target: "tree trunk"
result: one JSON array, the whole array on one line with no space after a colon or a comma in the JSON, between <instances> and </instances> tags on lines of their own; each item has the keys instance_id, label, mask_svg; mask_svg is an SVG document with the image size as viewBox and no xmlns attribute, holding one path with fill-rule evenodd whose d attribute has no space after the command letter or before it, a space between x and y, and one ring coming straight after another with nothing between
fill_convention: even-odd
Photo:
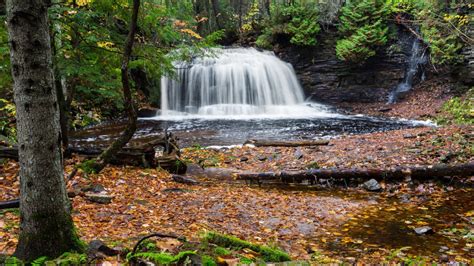
<instances>
[{"instance_id":1,"label":"tree trunk","mask_svg":"<svg viewBox=\"0 0 474 266\"><path fill-rule=\"evenodd\" d=\"M218 30L224 29L223 28L223 26L221 22L221 18L222 16L220 10L219 0L212 0L212 4L213 12L215 20L216 25Z\"/></svg>"},{"instance_id":2,"label":"tree trunk","mask_svg":"<svg viewBox=\"0 0 474 266\"><path fill-rule=\"evenodd\" d=\"M57 97L60 115L60 120L62 143L62 148L63 146L65 156L70 155L67 149L69 140L68 138L69 116L69 109L66 100L68 94L67 82L66 78L56 66L53 69L55 77ZM52 39L53 56L58 59L64 55L61 51L63 47L62 42L62 31L60 23L54 20L53 21ZM60 0L53 0L53 6L60 7ZM60 14L55 14L55 18L59 19Z\"/></svg>"},{"instance_id":3,"label":"tree trunk","mask_svg":"<svg viewBox=\"0 0 474 266\"><path fill-rule=\"evenodd\" d=\"M120 137L111 144L99 157L94 167L97 172L99 172L109 163L113 160L115 155L128 143L133 136L137 128L137 114L133 102L129 79L129 71L128 67L130 58L132 51L135 36L137 25L138 14L140 5L140 0L133 0L133 9L129 32L125 45L124 53L122 61L121 72L124 99L124 103L128 118L128 122L127 127Z\"/></svg>"},{"instance_id":4,"label":"tree trunk","mask_svg":"<svg viewBox=\"0 0 474 266\"><path fill-rule=\"evenodd\" d=\"M71 216L70 204L67 195L62 165L61 140L61 133L59 121L59 113L54 81L48 21L48 0L7 0L7 23L8 27L15 102L17 110L17 123L19 150L20 174L20 215L21 219L19 241L14 255L25 261L30 261L41 256L56 257L67 251L75 250L82 251L82 246L76 235Z\"/></svg>"}]
</instances>

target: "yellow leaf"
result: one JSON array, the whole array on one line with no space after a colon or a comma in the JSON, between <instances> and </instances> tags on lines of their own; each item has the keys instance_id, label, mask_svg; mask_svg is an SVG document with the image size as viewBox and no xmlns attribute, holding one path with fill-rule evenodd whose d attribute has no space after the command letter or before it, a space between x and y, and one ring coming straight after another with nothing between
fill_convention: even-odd
<instances>
[{"instance_id":1,"label":"yellow leaf","mask_svg":"<svg viewBox=\"0 0 474 266\"><path fill-rule=\"evenodd\" d=\"M185 33L197 39L202 39L202 37L197 33L190 29L181 29L180 31L183 33Z\"/></svg>"}]
</instances>

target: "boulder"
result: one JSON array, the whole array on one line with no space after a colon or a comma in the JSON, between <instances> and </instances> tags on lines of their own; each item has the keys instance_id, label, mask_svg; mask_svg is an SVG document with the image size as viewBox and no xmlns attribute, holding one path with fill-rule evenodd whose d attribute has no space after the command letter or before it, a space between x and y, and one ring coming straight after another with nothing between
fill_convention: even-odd
<instances>
[{"instance_id":1,"label":"boulder","mask_svg":"<svg viewBox=\"0 0 474 266\"><path fill-rule=\"evenodd\" d=\"M92 202L103 204L107 204L111 203L114 197L114 196L103 193L94 193L90 192L85 194L86 199L87 199Z\"/></svg>"},{"instance_id":2,"label":"boulder","mask_svg":"<svg viewBox=\"0 0 474 266\"><path fill-rule=\"evenodd\" d=\"M382 188L381 187L379 183L374 179L370 179L370 180L365 182L363 185L364 188L368 191L376 192L377 191L381 191Z\"/></svg>"}]
</instances>

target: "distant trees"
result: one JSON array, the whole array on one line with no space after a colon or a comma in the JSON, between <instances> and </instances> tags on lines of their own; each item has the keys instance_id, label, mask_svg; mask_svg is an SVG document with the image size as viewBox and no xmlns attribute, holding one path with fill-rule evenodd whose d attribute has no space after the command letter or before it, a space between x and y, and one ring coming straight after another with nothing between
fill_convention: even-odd
<instances>
[{"instance_id":1,"label":"distant trees","mask_svg":"<svg viewBox=\"0 0 474 266\"><path fill-rule=\"evenodd\" d=\"M344 37L337 42L336 49L336 53L339 59L355 63L363 62L370 57L374 56L377 48L387 43L388 39L388 28L386 18L388 14L388 7L385 3L385 0L362 0L360 1L350 1L342 8L341 13L338 30Z\"/></svg>"}]
</instances>

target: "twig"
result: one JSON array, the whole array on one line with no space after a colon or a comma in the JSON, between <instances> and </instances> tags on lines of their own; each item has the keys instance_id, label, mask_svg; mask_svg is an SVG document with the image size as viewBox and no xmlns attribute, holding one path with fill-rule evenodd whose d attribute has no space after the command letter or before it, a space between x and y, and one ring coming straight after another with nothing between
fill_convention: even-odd
<instances>
[{"instance_id":1,"label":"twig","mask_svg":"<svg viewBox=\"0 0 474 266\"><path fill-rule=\"evenodd\" d=\"M130 255L132 260L135 258L132 256L136 253L141 243L146 240L150 238L156 237L161 238L173 238L178 240L182 242L186 242L186 238L185 237L168 234L158 233L155 233L148 235L140 239L134 247Z\"/></svg>"},{"instance_id":2,"label":"twig","mask_svg":"<svg viewBox=\"0 0 474 266\"><path fill-rule=\"evenodd\" d=\"M78 168L76 167L74 167L74 168L70 174L68 175L67 180L70 181L72 180L77 173L78 172Z\"/></svg>"}]
</instances>

